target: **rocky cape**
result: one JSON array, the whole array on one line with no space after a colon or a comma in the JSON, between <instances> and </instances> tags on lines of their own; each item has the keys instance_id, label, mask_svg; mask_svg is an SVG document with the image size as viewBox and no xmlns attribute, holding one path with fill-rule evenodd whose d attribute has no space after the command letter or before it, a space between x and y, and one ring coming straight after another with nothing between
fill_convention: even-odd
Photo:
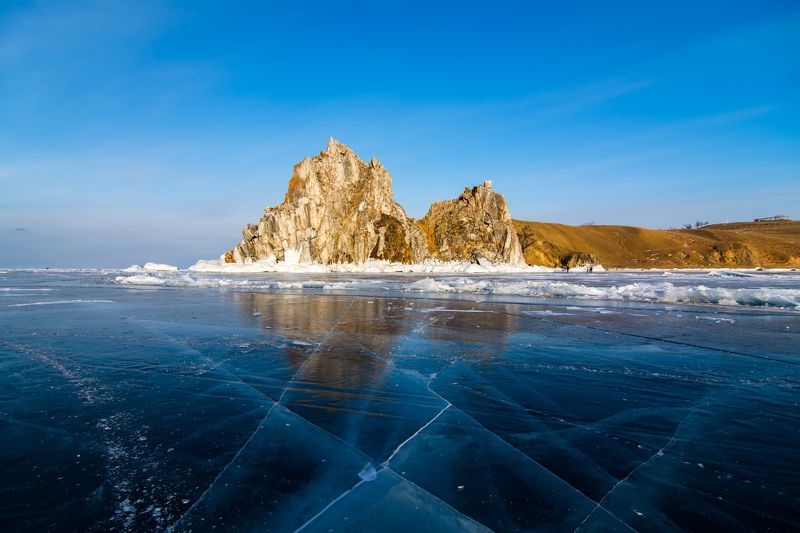
<instances>
[{"instance_id":1,"label":"rocky cape","mask_svg":"<svg viewBox=\"0 0 800 533\"><path fill-rule=\"evenodd\" d=\"M242 231L243 239L222 257L226 263L243 263L262 260L311 262L323 264L353 263L360 264L372 259L401 263L416 263L429 260L525 265L522 249L504 197L493 191L491 181L466 189L457 199L433 203L422 220L411 219L394 199L391 187L391 174L376 158L364 162L347 146L331 138L325 150L296 164L283 202L276 207L268 207L257 224L248 224Z\"/></svg>"}]
</instances>

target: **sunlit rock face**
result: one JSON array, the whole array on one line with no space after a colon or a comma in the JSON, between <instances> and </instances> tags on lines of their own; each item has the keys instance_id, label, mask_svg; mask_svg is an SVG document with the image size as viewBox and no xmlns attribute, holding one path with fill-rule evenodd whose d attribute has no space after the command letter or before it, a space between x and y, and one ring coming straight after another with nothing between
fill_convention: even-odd
<instances>
[{"instance_id":1,"label":"sunlit rock face","mask_svg":"<svg viewBox=\"0 0 800 533\"><path fill-rule=\"evenodd\" d=\"M307 158L296 165L283 203L274 208L267 208L258 224L248 224L243 231L243 240L224 257L227 262L240 262L273 258L279 261L300 252L296 259L302 262L316 261L323 264L338 263L361 263L372 258L406 263L420 261L429 255L426 239L418 224L407 217L402 207L394 200L391 188L391 175L375 157L368 163L364 162L347 146L331 138L325 151L316 156Z\"/></svg>"},{"instance_id":2,"label":"sunlit rock face","mask_svg":"<svg viewBox=\"0 0 800 533\"><path fill-rule=\"evenodd\" d=\"M227 263L266 260L330 263L362 263L371 258L411 264L427 259L524 264L522 252L504 197L492 191L491 182L466 190L458 199L433 203L424 219L419 221L409 218L393 197L390 174L376 158L365 163L347 146L331 138L326 150L295 165L284 201L277 207L266 209L258 224L248 224L242 232L243 240L223 257Z\"/></svg>"},{"instance_id":3,"label":"sunlit rock face","mask_svg":"<svg viewBox=\"0 0 800 533\"><path fill-rule=\"evenodd\" d=\"M430 236L433 244L434 256L443 260L470 260L476 262L487 260L493 263L525 264L517 234L512 224L510 212L503 196L493 191L491 182L487 181L482 184L465 190L458 198L432 204L427 214L420 222Z\"/></svg>"}]
</instances>

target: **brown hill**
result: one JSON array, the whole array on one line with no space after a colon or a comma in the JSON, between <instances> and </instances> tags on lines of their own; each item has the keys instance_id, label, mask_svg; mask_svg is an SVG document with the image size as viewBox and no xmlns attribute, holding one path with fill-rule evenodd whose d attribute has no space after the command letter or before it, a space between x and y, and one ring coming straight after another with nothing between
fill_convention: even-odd
<instances>
[{"instance_id":1,"label":"brown hill","mask_svg":"<svg viewBox=\"0 0 800 533\"><path fill-rule=\"evenodd\" d=\"M531 265L558 266L577 257L586 258L591 253L604 267L619 268L653 268L778 267L800 267L800 221L747 222L712 225L697 229L681 230L655 230L636 227L603 225L573 226L554 223L514 221L526 261Z\"/></svg>"}]
</instances>

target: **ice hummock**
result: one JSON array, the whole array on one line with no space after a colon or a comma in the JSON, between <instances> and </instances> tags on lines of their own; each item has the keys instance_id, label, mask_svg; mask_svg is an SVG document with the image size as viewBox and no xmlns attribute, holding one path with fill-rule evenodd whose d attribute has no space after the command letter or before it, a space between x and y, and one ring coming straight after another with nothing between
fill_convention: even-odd
<instances>
[{"instance_id":1,"label":"ice hummock","mask_svg":"<svg viewBox=\"0 0 800 533\"><path fill-rule=\"evenodd\" d=\"M124 271L134 273L149 272L172 272L180 270L177 266L162 263L148 262L143 266L136 264L132 265Z\"/></svg>"}]
</instances>

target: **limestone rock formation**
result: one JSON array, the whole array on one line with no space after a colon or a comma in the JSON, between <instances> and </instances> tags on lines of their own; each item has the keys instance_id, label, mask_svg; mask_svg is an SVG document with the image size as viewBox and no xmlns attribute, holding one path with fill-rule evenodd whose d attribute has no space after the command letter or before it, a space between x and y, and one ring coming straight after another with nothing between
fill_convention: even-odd
<instances>
[{"instance_id":1,"label":"limestone rock formation","mask_svg":"<svg viewBox=\"0 0 800 533\"><path fill-rule=\"evenodd\" d=\"M376 158L365 163L347 146L331 138L325 150L316 156L307 158L296 165L284 200L278 207L266 208L258 224L248 224L242 232L243 240L223 256L226 262L241 262L271 259L279 261L291 258L304 262L333 263L362 263L370 258L409 263L430 259L472 261L480 264L501 263L525 264L522 252L504 197L492 191L491 182L468 189L456 200L434 203L422 221L411 220L393 197L390 174Z\"/></svg>"},{"instance_id":2,"label":"limestone rock formation","mask_svg":"<svg viewBox=\"0 0 800 533\"><path fill-rule=\"evenodd\" d=\"M479 263L486 260L495 263L525 264L517 234L513 226L509 210L503 196L493 191L491 181L487 181L482 184L465 190L458 198L432 204L424 218L419 222L429 236L433 256L446 261L455 260L469 260Z\"/></svg>"},{"instance_id":3,"label":"limestone rock formation","mask_svg":"<svg viewBox=\"0 0 800 533\"><path fill-rule=\"evenodd\" d=\"M371 258L407 263L421 260L429 255L425 236L418 225L407 217L402 207L394 201L391 186L391 175L375 157L368 163L364 162L347 146L331 138L325 151L316 156L307 158L296 165L283 203L274 208L267 208L258 224L248 224L243 231L243 240L224 256L227 262L240 262L273 258L279 261L294 253L301 262L315 261L323 264L338 263L360 263Z\"/></svg>"}]
</instances>

